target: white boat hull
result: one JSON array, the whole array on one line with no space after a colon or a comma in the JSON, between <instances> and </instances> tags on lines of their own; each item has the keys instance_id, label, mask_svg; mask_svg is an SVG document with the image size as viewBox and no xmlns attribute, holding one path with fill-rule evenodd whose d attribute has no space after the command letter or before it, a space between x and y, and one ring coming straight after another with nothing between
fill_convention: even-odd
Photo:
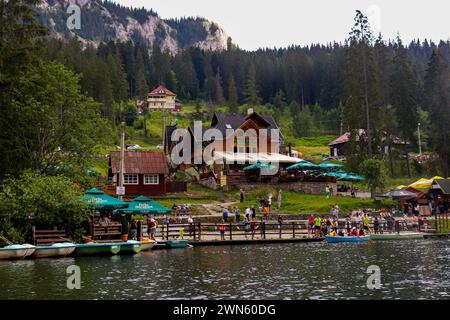
<instances>
[{"instance_id":1,"label":"white boat hull","mask_svg":"<svg viewBox=\"0 0 450 320\"><path fill-rule=\"evenodd\" d=\"M62 246L63 245L42 246L38 246L34 252L32 256L32 258L39 258L60 257L64 257L73 253L76 247L75 244L69 244Z\"/></svg>"},{"instance_id":2,"label":"white boat hull","mask_svg":"<svg viewBox=\"0 0 450 320\"><path fill-rule=\"evenodd\" d=\"M31 245L12 245L2 248L0 248L0 260L12 260L23 259L33 254L35 250L35 247Z\"/></svg>"}]
</instances>

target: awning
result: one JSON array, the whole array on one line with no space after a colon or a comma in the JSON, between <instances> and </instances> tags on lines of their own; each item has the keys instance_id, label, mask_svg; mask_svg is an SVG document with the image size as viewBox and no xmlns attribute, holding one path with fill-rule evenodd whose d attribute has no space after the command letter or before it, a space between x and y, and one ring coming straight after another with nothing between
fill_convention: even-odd
<instances>
[{"instance_id":1,"label":"awning","mask_svg":"<svg viewBox=\"0 0 450 320\"><path fill-rule=\"evenodd\" d=\"M169 209L160 204L159 204L144 196L140 196L136 198L131 202L130 201L128 208L120 209L114 211L119 213L139 215L140 214L144 215L145 214L167 214L171 213L171 209Z\"/></svg>"},{"instance_id":2,"label":"awning","mask_svg":"<svg viewBox=\"0 0 450 320\"><path fill-rule=\"evenodd\" d=\"M115 209L124 208L128 207L128 203L122 201L104 193L104 192L98 189L93 188L85 192L85 193L81 198L81 200L88 204L96 209Z\"/></svg>"},{"instance_id":3,"label":"awning","mask_svg":"<svg viewBox=\"0 0 450 320\"><path fill-rule=\"evenodd\" d=\"M323 170L328 170L330 171L340 169L344 167L344 165L340 164L338 164L330 162L323 162L318 166Z\"/></svg>"},{"instance_id":4,"label":"awning","mask_svg":"<svg viewBox=\"0 0 450 320\"><path fill-rule=\"evenodd\" d=\"M221 161L224 163L243 163L241 164L250 163L254 163L258 161L265 163L298 163L301 159L277 153L235 153L231 152L215 151L213 159L215 163Z\"/></svg>"},{"instance_id":5,"label":"awning","mask_svg":"<svg viewBox=\"0 0 450 320\"><path fill-rule=\"evenodd\" d=\"M267 169L277 169L276 167L269 163L263 163L259 161L257 161L257 162L248 166L244 168L245 171L252 170Z\"/></svg>"},{"instance_id":6,"label":"awning","mask_svg":"<svg viewBox=\"0 0 450 320\"><path fill-rule=\"evenodd\" d=\"M311 162L301 159L300 161L293 165L288 167L287 170L304 170L319 169L319 166Z\"/></svg>"},{"instance_id":7,"label":"awning","mask_svg":"<svg viewBox=\"0 0 450 320\"><path fill-rule=\"evenodd\" d=\"M415 182L409 185L409 187L412 187L416 189L430 189L433 183L433 181L443 180L445 179L439 176L435 176L429 179L422 178Z\"/></svg>"},{"instance_id":8,"label":"awning","mask_svg":"<svg viewBox=\"0 0 450 320\"><path fill-rule=\"evenodd\" d=\"M395 199L405 198L412 197L416 197L417 195L418 194L402 189L394 189L379 196L382 197L383 197Z\"/></svg>"}]
</instances>

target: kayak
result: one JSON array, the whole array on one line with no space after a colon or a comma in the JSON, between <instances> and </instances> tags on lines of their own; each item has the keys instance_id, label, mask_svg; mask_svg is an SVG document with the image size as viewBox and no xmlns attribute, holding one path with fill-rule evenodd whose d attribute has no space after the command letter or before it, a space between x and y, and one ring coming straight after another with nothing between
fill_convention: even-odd
<instances>
[{"instance_id":1,"label":"kayak","mask_svg":"<svg viewBox=\"0 0 450 320\"><path fill-rule=\"evenodd\" d=\"M121 247L119 243L89 243L87 244L76 244L76 249L75 247L74 255L79 256L85 256L106 255L114 255L119 253L121 249Z\"/></svg>"},{"instance_id":2,"label":"kayak","mask_svg":"<svg viewBox=\"0 0 450 320\"><path fill-rule=\"evenodd\" d=\"M76 245L72 243L68 242L64 242L66 243L56 243L49 246L36 246L34 252L31 256L31 258L39 258L60 257L64 257L74 252Z\"/></svg>"},{"instance_id":3,"label":"kayak","mask_svg":"<svg viewBox=\"0 0 450 320\"><path fill-rule=\"evenodd\" d=\"M326 236L326 239L328 243L335 243L354 242L366 242L371 239L371 236L370 235L367 235L363 236L359 236L361 237L355 236L347 236L343 237L339 236Z\"/></svg>"},{"instance_id":4,"label":"kayak","mask_svg":"<svg viewBox=\"0 0 450 320\"><path fill-rule=\"evenodd\" d=\"M120 249L119 254L135 254L140 252L141 250L141 242L133 240L129 240L126 242L121 242L116 244L119 245L120 245Z\"/></svg>"},{"instance_id":5,"label":"kayak","mask_svg":"<svg viewBox=\"0 0 450 320\"><path fill-rule=\"evenodd\" d=\"M0 260L4 260L9 259L13 260L19 259L23 259L33 254L35 250L35 246L28 244L21 244L17 245L9 245L2 248L0 248Z\"/></svg>"}]
</instances>

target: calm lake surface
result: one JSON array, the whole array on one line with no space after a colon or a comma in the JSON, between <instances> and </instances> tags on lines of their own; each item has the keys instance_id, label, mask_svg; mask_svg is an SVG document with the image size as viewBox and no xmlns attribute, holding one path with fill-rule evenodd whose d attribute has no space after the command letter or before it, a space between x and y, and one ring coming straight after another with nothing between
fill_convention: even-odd
<instances>
[{"instance_id":1,"label":"calm lake surface","mask_svg":"<svg viewBox=\"0 0 450 320\"><path fill-rule=\"evenodd\" d=\"M0 261L0 299L217 299L450 299L450 240L406 240L401 241L380 241L367 244L346 244L308 243L210 247L153 251L132 256L94 257L13 261ZM66 286L67 277L66 268L74 264L81 267L81 290L69 290ZM369 290L365 284L369 275L365 272L370 265L378 265L381 270L381 289Z\"/></svg>"}]
</instances>

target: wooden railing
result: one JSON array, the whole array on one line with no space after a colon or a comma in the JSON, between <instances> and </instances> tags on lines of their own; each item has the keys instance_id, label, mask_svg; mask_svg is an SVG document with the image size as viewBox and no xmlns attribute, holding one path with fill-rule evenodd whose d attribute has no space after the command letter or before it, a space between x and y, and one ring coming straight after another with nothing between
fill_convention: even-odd
<instances>
[{"instance_id":1,"label":"wooden railing","mask_svg":"<svg viewBox=\"0 0 450 320\"><path fill-rule=\"evenodd\" d=\"M233 240L247 238L252 238L252 233L255 239L294 238L304 237L308 235L308 221L287 221L280 224L276 221L264 221L263 225L258 220L254 230L245 230L243 223L225 223L224 240ZM220 227L221 223L206 223L194 222L193 224L177 223L162 224L158 226L156 237L166 240L182 238L195 241L221 239ZM416 229L411 225L413 224L398 220L394 222L379 222L378 233L395 233L414 230L417 231L424 231L423 226ZM349 230L353 227L352 223L348 224L344 221L339 221L339 229ZM369 229L374 230L372 222Z\"/></svg>"},{"instance_id":2,"label":"wooden railing","mask_svg":"<svg viewBox=\"0 0 450 320\"><path fill-rule=\"evenodd\" d=\"M245 229L244 224L240 223L225 223L225 230L224 235L225 240L241 239L247 237L251 238L253 234L257 239L276 238L293 238L307 236L307 227L305 222L290 222L282 223L265 221L263 227L258 220L254 230L250 229ZM183 238L196 241L205 240L213 240L221 238L220 227L221 223L203 223L198 222L191 224L184 224L178 223L158 225L157 237L167 240L172 239Z\"/></svg>"}]
</instances>

